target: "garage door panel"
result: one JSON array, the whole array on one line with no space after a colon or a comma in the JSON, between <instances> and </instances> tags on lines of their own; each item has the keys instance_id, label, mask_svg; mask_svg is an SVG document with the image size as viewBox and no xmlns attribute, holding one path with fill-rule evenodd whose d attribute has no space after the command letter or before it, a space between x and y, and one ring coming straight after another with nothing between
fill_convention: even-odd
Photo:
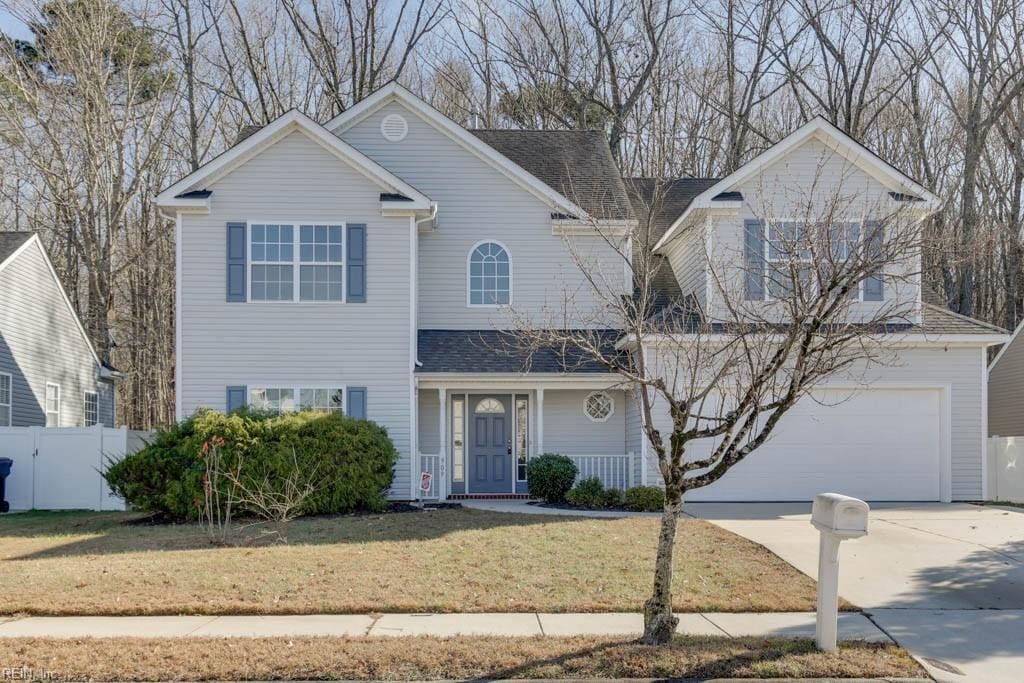
<instances>
[{"instance_id":1,"label":"garage door panel","mask_svg":"<svg viewBox=\"0 0 1024 683\"><path fill-rule=\"evenodd\" d=\"M770 440L713 485L688 493L687 501L720 500L782 501L809 500L818 492L834 491L870 500L938 500L940 496L940 473L942 444L941 391L936 389L871 389L852 394L847 390L819 392L820 403L806 399L784 417ZM690 459L709 453L711 444L700 444L691 451Z\"/></svg>"}]
</instances>

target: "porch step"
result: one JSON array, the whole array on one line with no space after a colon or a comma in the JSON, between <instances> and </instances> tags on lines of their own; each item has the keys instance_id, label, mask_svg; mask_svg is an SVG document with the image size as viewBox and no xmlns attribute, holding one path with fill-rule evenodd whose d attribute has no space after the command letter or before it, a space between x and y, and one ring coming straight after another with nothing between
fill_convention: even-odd
<instances>
[{"instance_id":1,"label":"porch step","mask_svg":"<svg viewBox=\"0 0 1024 683\"><path fill-rule=\"evenodd\" d=\"M448 494L448 500L531 500L530 494Z\"/></svg>"}]
</instances>

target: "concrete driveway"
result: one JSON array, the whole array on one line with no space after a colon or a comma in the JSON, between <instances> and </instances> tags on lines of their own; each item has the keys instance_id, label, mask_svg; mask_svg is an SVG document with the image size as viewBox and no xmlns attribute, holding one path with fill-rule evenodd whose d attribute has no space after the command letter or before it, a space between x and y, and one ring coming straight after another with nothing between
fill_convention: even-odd
<instances>
[{"instance_id":1,"label":"concrete driveway","mask_svg":"<svg viewBox=\"0 0 1024 683\"><path fill-rule=\"evenodd\" d=\"M839 594L864 609L881 628L916 655L938 681L1021 681L1024 668L1024 509L986 507L961 504L874 504L867 537L842 544ZM710 521L767 547L802 572L816 578L818 534L809 522L809 504L753 504L689 503L685 513Z\"/></svg>"}]
</instances>

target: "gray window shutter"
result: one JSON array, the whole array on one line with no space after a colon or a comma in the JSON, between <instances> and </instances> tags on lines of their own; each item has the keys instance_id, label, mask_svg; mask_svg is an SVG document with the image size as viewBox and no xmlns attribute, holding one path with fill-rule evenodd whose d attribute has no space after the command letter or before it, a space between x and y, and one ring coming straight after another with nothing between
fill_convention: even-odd
<instances>
[{"instance_id":1,"label":"gray window shutter","mask_svg":"<svg viewBox=\"0 0 1024 683\"><path fill-rule=\"evenodd\" d=\"M367 278L366 269L366 224L347 224L347 245L346 264L347 268L346 297L349 303L365 303Z\"/></svg>"},{"instance_id":2,"label":"gray window shutter","mask_svg":"<svg viewBox=\"0 0 1024 683\"><path fill-rule=\"evenodd\" d=\"M744 223L744 234L745 300L764 300L764 288L765 262L764 257L764 229L760 220L746 219Z\"/></svg>"},{"instance_id":3,"label":"gray window shutter","mask_svg":"<svg viewBox=\"0 0 1024 683\"><path fill-rule=\"evenodd\" d=\"M346 400L345 413L350 417L357 419L367 419L367 391L366 387L353 387L351 386L346 388Z\"/></svg>"},{"instance_id":4,"label":"gray window shutter","mask_svg":"<svg viewBox=\"0 0 1024 683\"><path fill-rule=\"evenodd\" d=\"M869 241L867 247L871 258L876 259L881 255L884 236L884 228L879 226L878 222L866 222L865 227L866 237ZM881 273L864 278L864 301L884 301L884 285Z\"/></svg>"},{"instance_id":5,"label":"gray window shutter","mask_svg":"<svg viewBox=\"0 0 1024 683\"><path fill-rule=\"evenodd\" d=\"M226 412L230 413L237 409L246 405L247 390L247 386L228 386L226 389Z\"/></svg>"},{"instance_id":6,"label":"gray window shutter","mask_svg":"<svg viewBox=\"0 0 1024 683\"><path fill-rule=\"evenodd\" d=\"M226 277L226 302L246 302L246 223L230 222L227 225L227 237L226 252L227 256Z\"/></svg>"}]
</instances>

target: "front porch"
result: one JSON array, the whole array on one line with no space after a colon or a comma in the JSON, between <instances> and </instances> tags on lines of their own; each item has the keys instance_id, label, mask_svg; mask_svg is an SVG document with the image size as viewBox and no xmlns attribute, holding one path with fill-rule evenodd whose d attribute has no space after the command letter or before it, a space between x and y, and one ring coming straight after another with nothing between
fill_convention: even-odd
<instances>
[{"instance_id":1,"label":"front porch","mask_svg":"<svg viewBox=\"0 0 1024 683\"><path fill-rule=\"evenodd\" d=\"M638 411L631 395L613 376L605 375L581 378L539 378L523 374L513 378L467 377L419 377L417 395L417 453L413 474L418 499L432 501L470 499L511 500L528 498L527 467L530 458L543 453L556 453L570 457L578 467L578 479L597 476L606 487L623 489L645 482Z\"/></svg>"}]
</instances>

